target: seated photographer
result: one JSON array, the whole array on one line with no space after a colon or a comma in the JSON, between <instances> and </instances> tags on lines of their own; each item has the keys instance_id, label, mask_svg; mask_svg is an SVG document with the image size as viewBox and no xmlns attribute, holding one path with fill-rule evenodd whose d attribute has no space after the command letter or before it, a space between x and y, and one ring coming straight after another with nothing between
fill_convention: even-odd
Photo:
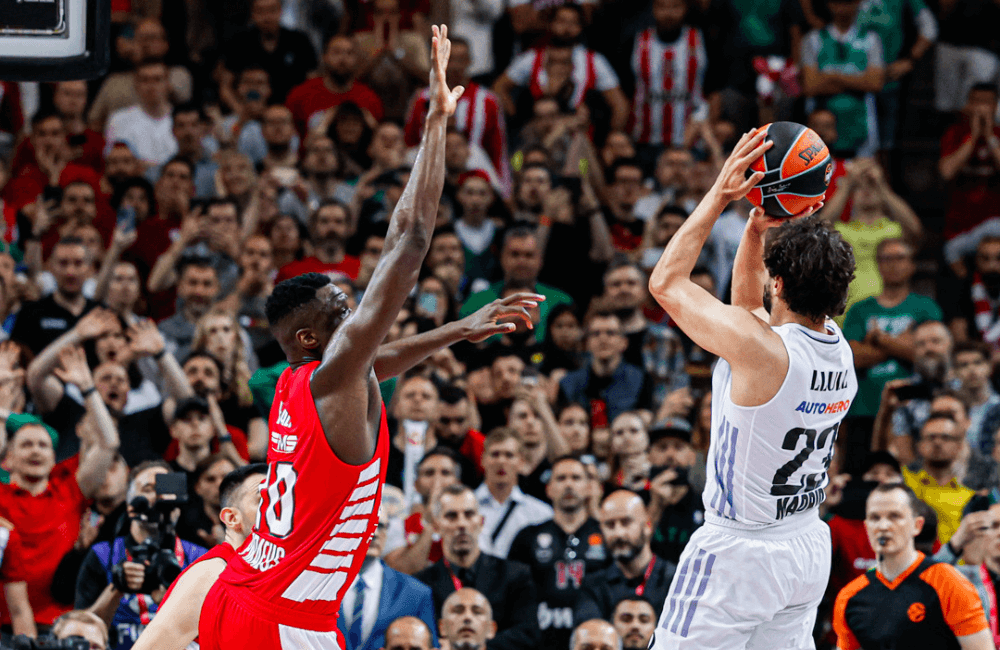
<instances>
[{"instance_id":1,"label":"seated photographer","mask_svg":"<svg viewBox=\"0 0 1000 650\"><path fill-rule=\"evenodd\" d=\"M186 496L186 478L181 475L171 475L169 465L161 461L150 461L138 465L132 472L127 498L129 527L125 535L116 537L113 543L101 542L93 546L84 561L77 582L75 606L96 614L112 627L112 650L128 650L155 614L167 588L186 567L206 552L204 548L177 538L174 531L175 507L165 504L169 499L181 504Z\"/></svg>"}]
</instances>

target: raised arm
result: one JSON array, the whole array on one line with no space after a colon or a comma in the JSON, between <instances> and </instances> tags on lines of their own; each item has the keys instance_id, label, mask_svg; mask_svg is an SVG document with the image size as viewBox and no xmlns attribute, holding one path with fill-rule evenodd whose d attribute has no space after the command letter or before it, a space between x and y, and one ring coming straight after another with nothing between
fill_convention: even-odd
<instances>
[{"instance_id":1,"label":"raised arm","mask_svg":"<svg viewBox=\"0 0 1000 650\"><path fill-rule=\"evenodd\" d=\"M112 241L103 259L97 278L94 299L99 302L103 302L107 295L113 275L114 270L124 252L136 242L137 234L135 230L125 231L116 226L113 233Z\"/></svg>"},{"instance_id":2,"label":"raised arm","mask_svg":"<svg viewBox=\"0 0 1000 650\"><path fill-rule=\"evenodd\" d=\"M53 372L60 362L60 356L66 348L81 344L86 340L95 338L113 330L116 324L116 319L113 313L105 309L98 308L93 310L79 320L74 327L47 346L42 351L27 367L27 385L40 412L47 413L56 408L64 393L64 385Z\"/></svg>"},{"instance_id":3,"label":"raised arm","mask_svg":"<svg viewBox=\"0 0 1000 650\"><path fill-rule=\"evenodd\" d=\"M729 203L743 197L763 177L760 172L744 177L751 163L762 155L771 146L771 142L764 142L765 131L749 134L743 136L726 162L714 185L691 215L671 239L651 275L649 285L651 294L695 344L712 353L732 361L737 360L758 368L766 366L773 359L763 344L764 337L773 335L768 323L741 307L726 305L691 280L690 275L716 220ZM811 207L805 214L811 214Z\"/></svg>"},{"instance_id":4,"label":"raised arm","mask_svg":"<svg viewBox=\"0 0 1000 650\"><path fill-rule=\"evenodd\" d=\"M88 414L93 418L97 435L91 443L82 448L80 462L75 478L84 497L91 498L102 485L118 451L120 444L117 427L108 410L101 396L96 389L82 348L74 346L65 348L60 355L61 366L53 371L63 383L76 385L84 396L84 404Z\"/></svg>"},{"instance_id":5,"label":"raised arm","mask_svg":"<svg viewBox=\"0 0 1000 650\"><path fill-rule=\"evenodd\" d=\"M457 101L464 89L460 86L450 91L446 85L445 72L450 52L450 43L447 38L447 28L434 26L432 46L433 69L430 76L430 102L422 142L408 183L393 212L383 252L368 288L357 310L339 327L325 350L322 363L313 376L311 384L314 396L319 399L330 394L343 385L368 377L380 344L385 337L416 280L429 245L444 183L445 132L449 115L454 113Z\"/></svg>"}]
</instances>

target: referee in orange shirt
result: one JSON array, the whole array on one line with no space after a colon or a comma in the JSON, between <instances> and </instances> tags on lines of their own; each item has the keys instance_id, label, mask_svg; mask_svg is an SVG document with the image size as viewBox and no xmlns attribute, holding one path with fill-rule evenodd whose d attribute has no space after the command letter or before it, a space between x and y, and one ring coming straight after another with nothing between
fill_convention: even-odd
<instances>
[{"instance_id":1,"label":"referee in orange shirt","mask_svg":"<svg viewBox=\"0 0 1000 650\"><path fill-rule=\"evenodd\" d=\"M865 525L869 540L879 557L878 567L858 577L840 592L835 603L833 626L838 638L838 650L960 650L994 650L994 644L978 593L972 584L951 565L936 562L914 549L914 539L923 526L923 518L917 515L915 494L903 484L886 484L877 486L867 501Z\"/></svg>"}]
</instances>

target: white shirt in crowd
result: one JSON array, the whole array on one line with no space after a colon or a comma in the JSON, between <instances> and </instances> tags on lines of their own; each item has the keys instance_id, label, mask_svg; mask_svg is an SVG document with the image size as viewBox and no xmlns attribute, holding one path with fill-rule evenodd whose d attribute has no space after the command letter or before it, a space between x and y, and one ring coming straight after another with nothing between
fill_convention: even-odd
<instances>
[{"instance_id":1,"label":"white shirt in crowd","mask_svg":"<svg viewBox=\"0 0 1000 650\"><path fill-rule=\"evenodd\" d=\"M540 500L524 494L516 485L507 500L501 504L491 493L484 482L475 491L480 513L484 517L483 527L479 537L479 545L482 552L501 558L506 559L514 539L523 528L547 521L553 517L553 508ZM503 522L504 515L512 501L512 510ZM502 521L503 525L498 532L497 527Z\"/></svg>"},{"instance_id":2,"label":"white shirt in crowd","mask_svg":"<svg viewBox=\"0 0 1000 650\"><path fill-rule=\"evenodd\" d=\"M356 584L358 580L363 580L365 584L362 617L362 646L372 633L375 624L377 620L380 603L384 570L382 560L376 560L363 569L347 591L344 596L341 607L341 615L344 619L345 629L350 630L353 624L354 609L357 596Z\"/></svg>"},{"instance_id":3,"label":"white shirt in crowd","mask_svg":"<svg viewBox=\"0 0 1000 650\"><path fill-rule=\"evenodd\" d=\"M106 153L115 142L122 141L126 142L139 159L145 162L161 165L177 153L178 146L172 131L172 116L169 112L161 118L153 118L137 105L116 111L109 118L105 131Z\"/></svg>"}]
</instances>

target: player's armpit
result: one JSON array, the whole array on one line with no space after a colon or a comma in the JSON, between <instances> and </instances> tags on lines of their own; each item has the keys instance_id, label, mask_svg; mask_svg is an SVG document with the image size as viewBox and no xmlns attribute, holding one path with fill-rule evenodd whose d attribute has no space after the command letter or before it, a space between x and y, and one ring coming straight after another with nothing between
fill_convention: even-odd
<instances>
[{"instance_id":1,"label":"player's armpit","mask_svg":"<svg viewBox=\"0 0 1000 650\"><path fill-rule=\"evenodd\" d=\"M768 323L745 309L724 304L710 293L689 279L685 278L673 281L665 295L657 297L675 323L700 347L727 360L735 369L742 365L762 372L771 362L780 363L783 353L787 364L787 355L778 335L773 332Z\"/></svg>"},{"instance_id":2,"label":"player's armpit","mask_svg":"<svg viewBox=\"0 0 1000 650\"><path fill-rule=\"evenodd\" d=\"M168 599L163 602L149 626L147 626L133 646L133 650L183 650L197 637L202 606L209 591L226 566L226 562L221 558L213 558L193 565L178 578Z\"/></svg>"},{"instance_id":3,"label":"player's armpit","mask_svg":"<svg viewBox=\"0 0 1000 650\"><path fill-rule=\"evenodd\" d=\"M973 584L951 565L940 563L931 566L920 575L921 579L934 588L939 597L945 621L956 637L976 636L981 631L989 632L989 628L979 595ZM987 634L988 646L981 646L992 648L992 640ZM973 645L969 648L978 648L978 645Z\"/></svg>"}]
</instances>

